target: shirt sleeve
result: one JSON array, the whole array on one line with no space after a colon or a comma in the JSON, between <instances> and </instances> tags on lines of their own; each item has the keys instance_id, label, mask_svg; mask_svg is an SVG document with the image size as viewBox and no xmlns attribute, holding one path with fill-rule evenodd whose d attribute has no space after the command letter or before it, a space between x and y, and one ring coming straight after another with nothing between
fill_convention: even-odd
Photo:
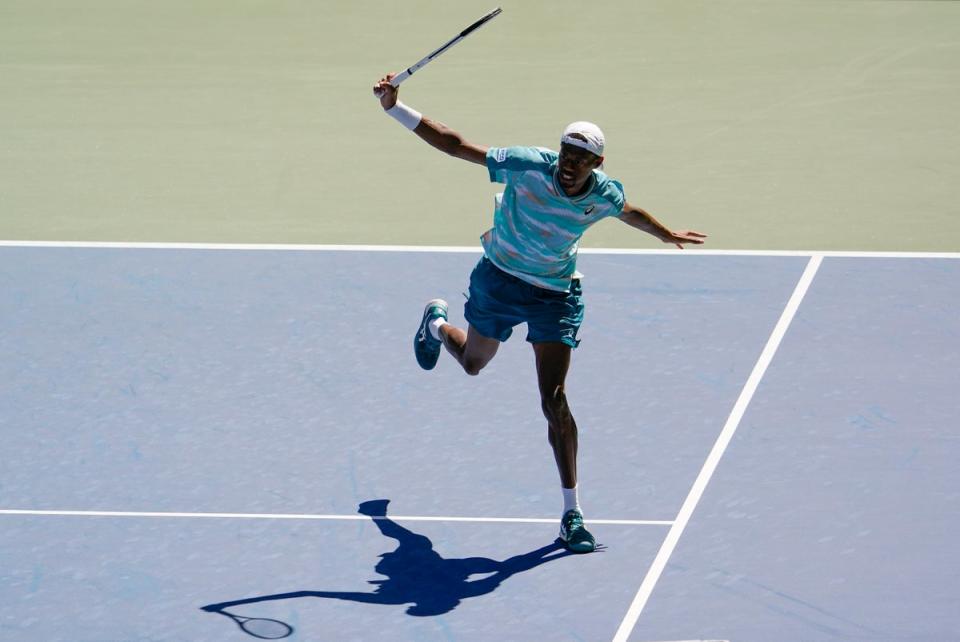
<instances>
[{"instance_id":1,"label":"shirt sleeve","mask_svg":"<svg viewBox=\"0 0 960 642\"><path fill-rule=\"evenodd\" d=\"M614 210L611 215L613 216L617 216L622 212L626 202L624 189L621 183L616 180L610 180L606 194L608 199L612 203Z\"/></svg>"},{"instance_id":2,"label":"shirt sleeve","mask_svg":"<svg viewBox=\"0 0 960 642\"><path fill-rule=\"evenodd\" d=\"M543 170L549 167L556 157L556 153L545 149L534 147L493 147L488 150L486 157L486 163L489 173L491 182L500 183L507 183L511 175L533 170Z\"/></svg>"}]
</instances>

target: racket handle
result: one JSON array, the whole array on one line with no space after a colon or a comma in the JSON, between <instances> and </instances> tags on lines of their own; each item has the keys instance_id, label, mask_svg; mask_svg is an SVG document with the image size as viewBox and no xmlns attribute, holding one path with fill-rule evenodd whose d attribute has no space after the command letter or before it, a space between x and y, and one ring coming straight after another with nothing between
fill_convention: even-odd
<instances>
[{"instance_id":1,"label":"racket handle","mask_svg":"<svg viewBox=\"0 0 960 642\"><path fill-rule=\"evenodd\" d=\"M400 73L390 80L390 84L394 87L399 87L400 84L412 75L411 69L407 69Z\"/></svg>"}]
</instances>

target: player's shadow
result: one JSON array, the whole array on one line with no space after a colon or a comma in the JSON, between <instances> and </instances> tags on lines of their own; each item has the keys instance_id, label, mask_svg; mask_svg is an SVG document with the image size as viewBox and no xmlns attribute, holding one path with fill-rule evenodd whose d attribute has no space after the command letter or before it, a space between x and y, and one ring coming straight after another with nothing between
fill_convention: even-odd
<instances>
[{"instance_id":1,"label":"player's shadow","mask_svg":"<svg viewBox=\"0 0 960 642\"><path fill-rule=\"evenodd\" d=\"M244 624L248 619L225 611L232 608L264 602L310 597L334 599L381 605L410 605L405 612L412 616L435 616L447 613L456 608L462 600L487 594L497 589L502 582L514 575L572 554L557 540L546 546L500 561L479 557L452 559L443 558L434 549L431 539L406 529L386 516L389 499L368 501L360 504L358 512L371 518L384 536L397 540L398 548L382 555L374 570L387 578L368 582L378 586L371 592L327 591L298 591L247 598L203 606L202 610L222 614L232 618L247 632L255 637L266 637L250 631ZM284 624L288 630L284 636L282 629L276 637L286 637L292 633L292 628Z\"/></svg>"}]
</instances>

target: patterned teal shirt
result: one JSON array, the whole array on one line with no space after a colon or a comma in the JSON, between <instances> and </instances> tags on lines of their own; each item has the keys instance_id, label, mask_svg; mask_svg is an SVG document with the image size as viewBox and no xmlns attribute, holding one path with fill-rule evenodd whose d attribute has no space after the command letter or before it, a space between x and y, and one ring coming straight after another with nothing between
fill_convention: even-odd
<instances>
[{"instance_id":1,"label":"patterned teal shirt","mask_svg":"<svg viewBox=\"0 0 960 642\"><path fill-rule=\"evenodd\" d=\"M582 276L576 271L576 260L579 240L589 227L603 218L620 215L626 200L622 185L596 169L584 194L576 197L567 197L557 182L558 152L536 147L489 148L486 159L491 181L505 184L505 192L497 195L493 228L482 235L481 240L486 256L500 269L539 287L561 291L569 291L571 279Z\"/></svg>"}]
</instances>

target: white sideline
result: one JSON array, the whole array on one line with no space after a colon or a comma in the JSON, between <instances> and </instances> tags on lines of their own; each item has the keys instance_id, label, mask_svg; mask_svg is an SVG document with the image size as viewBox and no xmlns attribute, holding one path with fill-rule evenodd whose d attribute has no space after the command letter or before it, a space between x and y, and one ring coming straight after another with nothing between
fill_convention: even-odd
<instances>
[{"instance_id":1,"label":"white sideline","mask_svg":"<svg viewBox=\"0 0 960 642\"><path fill-rule=\"evenodd\" d=\"M723 455L733 437L746 410L815 276L822 262L822 255L813 255L810 260L770 337L743 388L722 430L692 487L616 633L612 642L626 642L647 602Z\"/></svg>"}]
</instances>

